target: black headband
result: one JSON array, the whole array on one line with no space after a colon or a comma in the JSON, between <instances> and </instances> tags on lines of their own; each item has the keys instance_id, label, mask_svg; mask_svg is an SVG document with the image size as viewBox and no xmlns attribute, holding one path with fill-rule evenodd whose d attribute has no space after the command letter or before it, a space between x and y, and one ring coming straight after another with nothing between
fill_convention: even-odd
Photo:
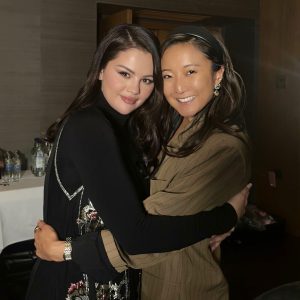
<instances>
[{"instance_id":1,"label":"black headband","mask_svg":"<svg viewBox=\"0 0 300 300\"><path fill-rule=\"evenodd\" d=\"M208 30L203 27L197 26L187 25L183 25L185 26L180 26L174 29L171 33L172 35L175 34L184 34L188 35L193 36L202 40L208 44L214 49L216 53L218 58L222 61L223 61L223 51L222 47L218 41Z\"/></svg>"}]
</instances>

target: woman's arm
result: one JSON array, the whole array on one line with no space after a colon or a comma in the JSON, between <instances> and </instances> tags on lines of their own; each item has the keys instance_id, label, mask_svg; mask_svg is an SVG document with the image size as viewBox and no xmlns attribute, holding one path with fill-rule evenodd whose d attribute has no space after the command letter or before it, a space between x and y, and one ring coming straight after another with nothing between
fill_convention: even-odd
<instances>
[{"instance_id":1,"label":"woman's arm","mask_svg":"<svg viewBox=\"0 0 300 300\"><path fill-rule=\"evenodd\" d=\"M229 230L235 225L237 217L234 209L228 205L213 211L214 215L211 219L208 213L196 214L192 216L160 216L147 214L137 196L133 185L129 177L121 156L118 143L113 130L109 123L96 115L91 115L87 118L82 114L77 118L72 118L66 125L60 141L67 150L68 155L70 155L82 180L85 190L105 224L112 232L122 248L131 254L153 252L164 252L182 248L215 234L223 233Z\"/></svg>"},{"instance_id":2,"label":"woman's arm","mask_svg":"<svg viewBox=\"0 0 300 300\"><path fill-rule=\"evenodd\" d=\"M60 262L64 260L63 257L65 241L60 241L57 234L53 227L41 220L37 222L37 227L38 229L34 231L35 237L35 242L36 252L37 256L45 260L54 261ZM210 224L211 219L222 219L222 215L227 213L231 213L232 210L236 210L236 206L239 211L238 215L242 215L247 202L247 199L250 187L247 186L243 191L233 198L240 198L234 203L229 204L227 203L210 211L204 212L199 213L199 218L201 215L201 223L205 226ZM93 239L100 234L97 232L92 233ZM86 235L76 238L79 240L86 239ZM228 235L225 232L224 235ZM108 230L103 230L104 232Z\"/></svg>"}]
</instances>

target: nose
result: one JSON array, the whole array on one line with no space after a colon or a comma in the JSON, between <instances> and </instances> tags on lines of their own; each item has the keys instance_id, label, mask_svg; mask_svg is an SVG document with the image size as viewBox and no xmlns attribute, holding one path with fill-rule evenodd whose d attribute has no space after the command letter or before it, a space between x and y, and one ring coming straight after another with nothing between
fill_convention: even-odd
<instances>
[{"instance_id":1,"label":"nose","mask_svg":"<svg viewBox=\"0 0 300 300\"><path fill-rule=\"evenodd\" d=\"M133 93L131 94L138 95L140 92L140 84L139 80L130 80L130 82L128 84L127 88L128 92Z\"/></svg>"},{"instance_id":2,"label":"nose","mask_svg":"<svg viewBox=\"0 0 300 300\"><path fill-rule=\"evenodd\" d=\"M176 93L181 94L185 92L186 88L185 83L182 77L180 78L176 78L175 83L175 89Z\"/></svg>"}]
</instances>

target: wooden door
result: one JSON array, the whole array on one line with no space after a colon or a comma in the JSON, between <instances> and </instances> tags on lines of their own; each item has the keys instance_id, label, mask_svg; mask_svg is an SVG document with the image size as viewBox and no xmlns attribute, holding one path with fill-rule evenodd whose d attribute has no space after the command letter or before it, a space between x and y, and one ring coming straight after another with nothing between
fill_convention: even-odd
<instances>
[{"instance_id":1,"label":"wooden door","mask_svg":"<svg viewBox=\"0 0 300 300\"><path fill-rule=\"evenodd\" d=\"M132 24L133 20L133 13L132 9L128 8L127 9L121 10L111 14L102 17L100 20L98 28L98 43L106 33L113 27L119 24Z\"/></svg>"},{"instance_id":2,"label":"wooden door","mask_svg":"<svg viewBox=\"0 0 300 300\"><path fill-rule=\"evenodd\" d=\"M98 42L106 34L109 29L118 24L127 23L125 24L130 24L134 23L140 25L153 31L158 38L161 42L165 39L171 30L180 25L187 24L198 24L202 21L211 18L208 16L197 15L182 13L174 12L160 11L145 9L136 9L126 8L116 11L111 11L113 6L109 7L105 6L100 12L98 18L99 22L98 29ZM114 7L117 9L117 6Z\"/></svg>"}]
</instances>

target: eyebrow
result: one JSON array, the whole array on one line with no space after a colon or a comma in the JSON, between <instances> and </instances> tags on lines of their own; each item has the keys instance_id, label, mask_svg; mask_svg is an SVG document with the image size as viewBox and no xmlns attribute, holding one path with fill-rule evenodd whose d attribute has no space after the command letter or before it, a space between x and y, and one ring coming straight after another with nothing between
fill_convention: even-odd
<instances>
[{"instance_id":1,"label":"eyebrow","mask_svg":"<svg viewBox=\"0 0 300 300\"><path fill-rule=\"evenodd\" d=\"M136 73L134 71L127 67L123 65L118 65L116 66L121 67L125 69L130 73L134 75ZM152 77L153 79L153 74L149 75L144 75L143 78L148 77Z\"/></svg>"},{"instance_id":2,"label":"eyebrow","mask_svg":"<svg viewBox=\"0 0 300 300\"><path fill-rule=\"evenodd\" d=\"M199 67L201 65L199 64L195 64L197 63L193 64L188 64L183 66L183 68L187 68L193 66ZM170 69L162 69L162 72L167 71L173 71Z\"/></svg>"},{"instance_id":3,"label":"eyebrow","mask_svg":"<svg viewBox=\"0 0 300 300\"><path fill-rule=\"evenodd\" d=\"M199 67L200 65L195 63L194 64L190 64L184 65L184 68L189 68L187 67L195 66Z\"/></svg>"}]
</instances>

